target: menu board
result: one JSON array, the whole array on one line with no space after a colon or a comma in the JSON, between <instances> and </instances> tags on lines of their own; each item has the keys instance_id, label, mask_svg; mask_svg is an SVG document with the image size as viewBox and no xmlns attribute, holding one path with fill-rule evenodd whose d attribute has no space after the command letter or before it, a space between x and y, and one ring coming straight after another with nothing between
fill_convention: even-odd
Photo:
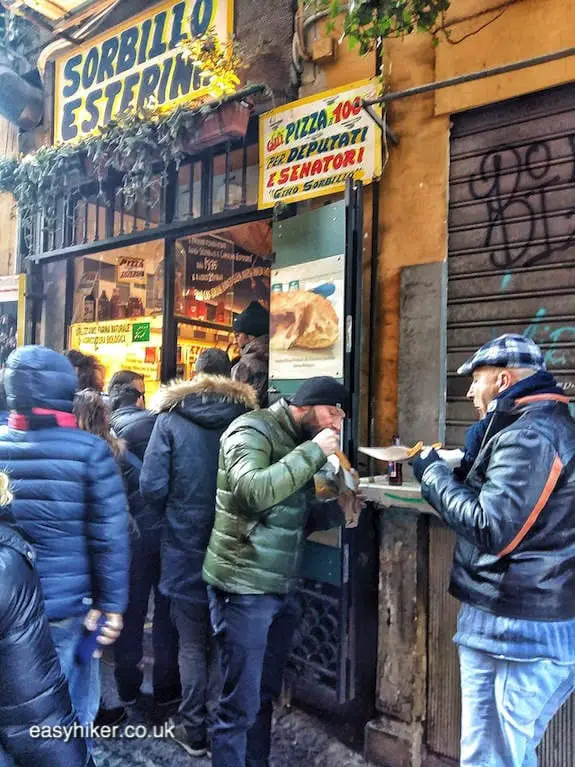
<instances>
[{"instance_id":1,"label":"menu board","mask_svg":"<svg viewBox=\"0 0 575 767\"><path fill-rule=\"evenodd\" d=\"M258 300L264 305L269 306L270 273L271 269L270 260L244 251L230 242L213 235L187 237L179 241L178 246L180 258L176 276L176 312L190 318L231 327L234 318L253 300Z\"/></svg>"}]
</instances>

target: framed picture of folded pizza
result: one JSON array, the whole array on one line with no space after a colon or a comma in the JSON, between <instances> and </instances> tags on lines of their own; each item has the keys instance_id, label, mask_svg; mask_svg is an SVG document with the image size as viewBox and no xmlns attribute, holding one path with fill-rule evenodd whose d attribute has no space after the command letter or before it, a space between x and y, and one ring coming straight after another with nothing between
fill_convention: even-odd
<instances>
[{"instance_id":1,"label":"framed picture of folded pizza","mask_svg":"<svg viewBox=\"0 0 575 767\"><path fill-rule=\"evenodd\" d=\"M327 375L340 379L343 375L344 337L344 273L345 258L342 254L273 270L271 280L270 323L270 379L304 379L310 376Z\"/></svg>"}]
</instances>

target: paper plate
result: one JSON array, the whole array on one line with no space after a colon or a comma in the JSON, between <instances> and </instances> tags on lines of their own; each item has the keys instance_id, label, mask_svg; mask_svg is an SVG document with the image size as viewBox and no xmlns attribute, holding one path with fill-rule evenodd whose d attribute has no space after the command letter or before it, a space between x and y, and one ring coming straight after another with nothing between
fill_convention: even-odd
<instances>
[{"instance_id":1,"label":"paper plate","mask_svg":"<svg viewBox=\"0 0 575 767\"><path fill-rule=\"evenodd\" d=\"M410 456L410 449L404 446L394 445L395 446L381 447L358 447L359 452L365 454L378 460L389 462L400 462L409 460Z\"/></svg>"},{"instance_id":2,"label":"paper plate","mask_svg":"<svg viewBox=\"0 0 575 767\"><path fill-rule=\"evenodd\" d=\"M439 449L442 443L435 443L430 446L425 446L421 440L411 447L395 445L384 447L359 447L358 450L362 453L381 461L392 462L403 462L409 460L423 450L432 448Z\"/></svg>"}]
</instances>

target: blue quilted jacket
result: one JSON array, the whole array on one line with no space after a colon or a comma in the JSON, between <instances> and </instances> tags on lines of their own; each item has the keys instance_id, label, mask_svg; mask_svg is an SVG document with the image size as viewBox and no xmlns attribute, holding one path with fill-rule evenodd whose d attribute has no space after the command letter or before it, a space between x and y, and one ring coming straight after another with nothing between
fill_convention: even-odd
<instances>
[{"instance_id":1,"label":"blue quilted jacket","mask_svg":"<svg viewBox=\"0 0 575 767\"><path fill-rule=\"evenodd\" d=\"M0 523L0 570L2 587L0 591L0 765L15 764L19 767L82 767L93 764L83 739L50 737L45 727L73 727L75 718L68 690L52 640L45 614L40 584L34 565L35 558L31 547L6 525ZM33 737L29 729L36 725L42 737ZM0 517L4 517L7 510L1 509Z\"/></svg>"},{"instance_id":2,"label":"blue quilted jacket","mask_svg":"<svg viewBox=\"0 0 575 767\"><path fill-rule=\"evenodd\" d=\"M37 564L49 619L64 618L84 614L91 605L105 612L123 612L127 604L128 590L129 554L127 504L123 485L116 463L106 442L95 436L78 429L59 426L52 415L37 415L37 408L71 413L77 377L66 357L44 347L28 346L15 350L7 360L4 382L10 409L26 416L30 427L25 430L10 428L0 431L0 465L11 477L14 497L12 512L16 522L27 539L37 549Z\"/></svg>"}]
</instances>

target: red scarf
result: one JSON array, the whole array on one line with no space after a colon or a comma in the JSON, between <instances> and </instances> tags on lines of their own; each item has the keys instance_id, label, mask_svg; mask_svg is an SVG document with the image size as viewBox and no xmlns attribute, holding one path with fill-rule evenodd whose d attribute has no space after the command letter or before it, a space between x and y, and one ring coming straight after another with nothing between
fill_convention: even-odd
<instances>
[{"instance_id":1,"label":"red scarf","mask_svg":"<svg viewBox=\"0 0 575 767\"><path fill-rule=\"evenodd\" d=\"M55 420L58 426L66 428L78 428L74 414L55 410L42 408L32 408L31 415L46 416L52 416ZM9 428L13 428L22 431L28 431L30 428L30 423L27 415L15 412L11 412L9 416L8 423Z\"/></svg>"}]
</instances>

